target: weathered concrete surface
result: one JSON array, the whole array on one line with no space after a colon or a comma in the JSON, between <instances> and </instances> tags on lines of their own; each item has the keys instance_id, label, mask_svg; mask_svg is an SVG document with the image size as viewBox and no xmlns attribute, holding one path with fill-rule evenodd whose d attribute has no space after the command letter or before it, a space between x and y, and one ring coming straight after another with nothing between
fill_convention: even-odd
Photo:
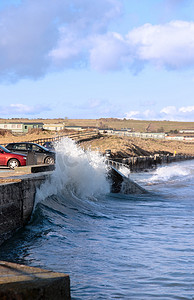
<instances>
[{"instance_id":1,"label":"weathered concrete surface","mask_svg":"<svg viewBox=\"0 0 194 300\"><path fill-rule=\"evenodd\" d=\"M120 158L114 158L114 160L108 159L109 163L108 164L113 166L117 168L117 162L119 167L120 162L121 163L129 167L131 172L132 171L141 171L147 169L149 169L161 164L167 164L169 163L190 160L194 159L194 156L186 155L168 155L156 154L152 156L140 156L136 157Z\"/></svg>"},{"instance_id":2,"label":"weathered concrete surface","mask_svg":"<svg viewBox=\"0 0 194 300\"><path fill-rule=\"evenodd\" d=\"M60 300L71 299L70 294L70 279L68 275L61 273L57 273L45 270L39 268L29 267L23 265L19 265L14 263L0 261L0 299L7 300L53 300L55 299Z\"/></svg>"},{"instance_id":3,"label":"weathered concrete surface","mask_svg":"<svg viewBox=\"0 0 194 300\"><path fill-rule=\"evenodd\" d=\"M49 172L42 173L36 174L20 175L16 172L12 171L13 172L7 172L0 174L0 244L1 244L12 235L15 230L20 228L27 223L30 218L33 209L35 197L36 189L38 187L49 177ZM10 176L14 174L16 176Z\"/></svg>"},{"instance_id":4,"label":"weathered concrete surface","mask_svg":"<svg viewBox=\"0 0 194 300\"><path fill-rule=\"evenodd\" d=\"M110 166L109 174L109 178L111 182L111 193L131 194L142 194L147 193L147 191L136 183L124 175L122 173L112 166Z\"/></svg>"},{"instance_id":5,"label":"weathered concrete surface","mask_svg":"<svg viewBox=\"0 0 194 300\"><path fill-rule=\"evenodd\" d=\"M48 165L44 164L40 165L31 165L23 167L19 167L15 168L14 173L14 174L19 173L27 174L34 173L44 172L53 171L55 169L55 165L53 164Z\"/></svg>"}]
</instances>

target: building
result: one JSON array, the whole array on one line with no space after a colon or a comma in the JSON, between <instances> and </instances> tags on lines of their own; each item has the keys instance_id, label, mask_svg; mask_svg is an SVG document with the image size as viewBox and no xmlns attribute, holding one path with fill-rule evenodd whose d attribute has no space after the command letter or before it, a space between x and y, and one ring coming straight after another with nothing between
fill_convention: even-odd
<instances>
[{"instance_id":1,"label":"building","mask_svg":"<svg viewBox=\"0 0 194 300\"><path fill-rule=\"evenodd\" d=\"M127 129L115 130L111 129L110 131L110 129L106 129L105 131L107 134L118 135L126 136L131 137L147 138L158 139L165 139L166 135L165 133L147 133L135 132L131 132ZM103 133L100 129L99 131L101 134L101 132Z\"/></svg>"},{"instance_id":2,"label":"building","mask_svg":"<svg viewBox=\"0 0 194 300\"><path fill-rule=\"evenodd\" d=\"M60 123L56 124L45 124L43 125L43 129L53 131L59 131L64 129L64 124L58 124Z\"/></svg>"},{"instance_id":3,"label":"building","mask_svg":"<svg viewBox=\"0 0 194 300\"><path fill-rule=\"evenodd\" d=\"M184 133L189 134L190 133L194 134L194 129L183 129L178 132L180 133Z\"/></svg>"},{"instance_id":4,"label":"building","mask_svg":"<svg viewBox=\"0 0 194 300\"><path fill-rule=\"evenodd\" d=\"M9 130L15 133L26 133L31 129L37 128L38 129L42 129L43 127L43 123L39 123L23 122L25 123L19 122L14 122L10 123L6 122L8 123L0 123L0 129Z\"/></svg>"},{"instance_id":5,"label":"building","mask_svg":"<svg viewBox=\"0 0 194 300\"><path fill-rule=\"evenodd\" d=\"M85 129L81 126L75 126L71 125L73 126L65 126L65 129L71 130L82 131Z\"/></svg>"}]
</instances>

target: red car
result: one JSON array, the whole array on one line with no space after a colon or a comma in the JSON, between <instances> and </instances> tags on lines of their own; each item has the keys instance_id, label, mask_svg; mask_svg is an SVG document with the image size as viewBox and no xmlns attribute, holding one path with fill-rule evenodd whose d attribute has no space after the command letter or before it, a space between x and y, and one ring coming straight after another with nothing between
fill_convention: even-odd
<instances>
[{"instance_id":1,"label":"red car","mask_svg":"<svg viewBox=\"0 0 194 300\"><path fill-rule=\"evenodd\" d=\"M15 153L13 153L4 147L0 145L0 166L6 166L10 168L10 169L14 169L15 167L22 166L26 166L26 157L28 156L24 155Z\"/></svg>"}]
</instances>

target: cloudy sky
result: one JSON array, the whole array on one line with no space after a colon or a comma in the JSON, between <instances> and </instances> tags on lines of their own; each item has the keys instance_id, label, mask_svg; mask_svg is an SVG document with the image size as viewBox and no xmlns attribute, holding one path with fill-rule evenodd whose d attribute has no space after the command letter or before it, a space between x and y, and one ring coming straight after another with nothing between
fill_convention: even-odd
<instances>
[{"instance_id":1,"label":"cloudy sky","mask_svg":"<svg viewBox=\"0 0 194 300\"><path fill-rule=\"evenodd\" d=\"M171 120L194 121L194 0L100 0L96 1L86 0L0 0L0 118L22 117L35 118L91 118L110 117L153 120Z\"/></svg>"}]
</instances>

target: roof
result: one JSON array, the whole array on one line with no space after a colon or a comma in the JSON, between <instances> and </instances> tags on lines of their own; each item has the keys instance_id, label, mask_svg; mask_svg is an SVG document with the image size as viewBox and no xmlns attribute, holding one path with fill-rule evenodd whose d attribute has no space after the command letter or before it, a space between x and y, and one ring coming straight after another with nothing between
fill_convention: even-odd
<instances>
[{"instance_id":1,"label":"roof","mask_svg":"<svg viewBox=\"0 0 194 300\"><path fill-rule=\"evenodd\" d=\"M43 125L45 123L39 122L3 122L5 123L1 122L0 123L1 124L20 124L33 125L37 125L35 124L39 125L39 124Z\"/></svg>"}]
</instances>

